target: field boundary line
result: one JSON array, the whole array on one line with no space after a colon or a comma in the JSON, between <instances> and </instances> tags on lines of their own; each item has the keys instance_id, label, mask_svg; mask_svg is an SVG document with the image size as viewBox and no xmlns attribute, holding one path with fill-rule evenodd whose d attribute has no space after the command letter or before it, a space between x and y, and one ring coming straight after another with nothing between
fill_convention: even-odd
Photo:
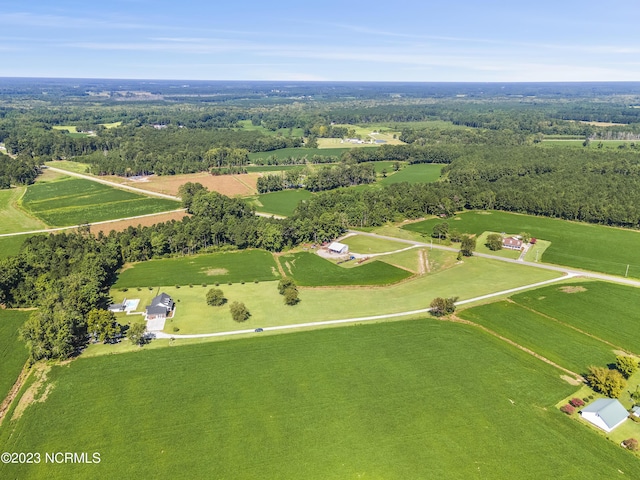
<instances>
[{"instance_id":1,"label":"field boundary line","mask_svg":"<svg viewBox=\"0 0 640 480\"><path fill-rule=\"evenodd\" d=\"M454 323L460 323L476 327L497 338L521 350L546 363L572 376L577 380L585 382L584 377L558 364L539 354L533 350L526 347L482 325L459 317L454 314L449 317L449 320L443 318L443 321L450 321Z\"/></svg>"},{"instance_id":2,"label":"field boundary line","mask_svg":"<svg viewBox=\"0 0 640 480\"><path fill-rule=\"evenodd\" d=\"M576 331L584 335L599 341L613 348L627 353L635 356L639 356L636 353L628 351L628 350L618 345L616 345L611 342L601 338L597 336L584 331L570 324L561 321L551 316L544 313L538 311L530 307L525 306L517 302L507 298L507 301L524 309L548 319L568 328Z\"/></svg>"},{"instance_id":3,"label":"field boundary line","mask_svg":"<svg viewBox=\"0 0 640 480\"><path fill-rule=\"evenodd\" d=\"M0 405L0 427L7 413L32 371L31 367L29 366L27 361L23 367L16 381Z\"/></svg>"}]
</instances>

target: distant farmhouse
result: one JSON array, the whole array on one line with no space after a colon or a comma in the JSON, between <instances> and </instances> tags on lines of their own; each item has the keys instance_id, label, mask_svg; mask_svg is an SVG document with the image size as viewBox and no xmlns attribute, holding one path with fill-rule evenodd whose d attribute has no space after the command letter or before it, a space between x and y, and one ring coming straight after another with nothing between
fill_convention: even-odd
<instances>
[{"instance_id":1,"label":"distant farmhouse","mask_svg":"<svg viewBox=\"0 0 640 480\"><path fill-rule=\"evenodd\" d=\"M165 320L174 308L174 303L171 297L165 293L161 293L161 294L153 298L150 305L145 308L145 318L147 321L152 320Z\"/></svg>"},{"instance_id":2,"label":"distant farmhouse","mask_svg":"<svg viewBox=\"0 0 640 480\"><path fill-rule=\"evenodd\" d=\"M519 250L523 247L523 242L519 239L515 237L505 237L507 238L503 238L502 242L503 248L515 250Z\"/></svg>"},{"instance_id":3,"label":"distant farmhouse","mask_svg":"<svg viewBox=\"0 0 640 480\"><path fill-rule=\"evenodd\" d=\"M581 410L581 417L608 433L623 423L627 419L629 414L622 404L616 399L600 398Z\"/></svg>"}]
</instances>

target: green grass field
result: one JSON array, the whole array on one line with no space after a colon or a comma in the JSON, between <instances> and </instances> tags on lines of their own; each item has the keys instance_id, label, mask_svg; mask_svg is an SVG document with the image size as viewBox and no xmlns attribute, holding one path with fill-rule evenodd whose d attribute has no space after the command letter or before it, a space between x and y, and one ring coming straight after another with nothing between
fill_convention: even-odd
<instances>
[{"instance_id":1,"label":"green grass field","mask_svg":"<svg viewBox=\"0 0 640 480\"><path fill-rule=\"evenodd\" d=\"M80 359L52 369L48 380L53 386L45 402L30 405L19 420L4 422L0 430L0 445L8 452L99 452L100 464L0 464L1 478L154 478L299 479L378 478L383 479L438 478L538 479L542 478L585 479L634 478L639 470L638 459L589 429L561 414L553 405L575 388L560 380L558 371L534 358L468 326L430 320L360 326L154 350L141 349L136 353Z\"/></svg>"},{"instance_id":2,"label":"green grass field","mask_svg":"<svg viewBox=\"0 0 640 480\"><path fill-rule=\"evenodd\" d=\"M28 357L28 352L24 343L18 337L18 330L28 318L31 312L27 311L7 310L0 309L0 404L7 395L17 379Z\"/></svg>"},{"instance_id":3,"label":"green grass field","mask_svg":"<svg viewBox=\"0 0 640 480\"><path fill-rule=\"evenodd\" d=\"M409 165L379 181L384 185L403 182L416 183L429 183L437 181L440 177L441 170L445 165L435 164L417 164L413 165Z\"/></svg>"},{"instance_id":4,"label":"green grass field","mask_svg":"<svg viewBox=\"0 0 640 480\"><path fill-rule=\"evenodd\" d=\"M294 307L286 306L277 291L277 282L219 284L229 302L237 301L244 302L251 313L251 318L243 324L234 323L229 314L228 306L211 308L205 304L203 296L211 285L206 288L195 282L193 288L183 285L178 289L170 285L150 290L146 287L129 289L125 293L116 288L112 289L112 296L117 303L124 298L141 298L140 309L159 291L164 291L175 299L179 307L174 322L166 324L165 332L172 333L173 326L180 328L180 334L225 332L241 329L286 325L405 312L428 308L432 298L456 296L466 299L514 287L554 278L554 273L476 257L457 264L455 252L425 251L429 259L430 272L407 281L383 287L375 286L348 287L343 285L308 288L300 286L300 303ZM413 253L413 269L417 271L417 252L412 250L384 258L387 262L403 264L397 256ZM365 265L345 270L343 280L354 282L353 277ZM311 280L328 278L324 276L313 276ZM337 282L335 276L330 276L327 281ZM475 282L469 283L468 278L473 278ZM403 270L395 269L406 274L411 274Z\"/></svg>"},{"instance_id":5,"label":"green grass field","mask_svg":"<svg viewBox=\"0 0 640 480\"><path fill-rule=\"evenodd\" d=\"M636 307L640 302L640 289L632 287L602 282L577 282L575 286L582 287L571 293L566 293L558 287L551 286L515 295L511 297L513 301L523 306L558 319L567 324L592 334L630 352L640 355L640 338L638 334L640 322L640 313Z\"/></svg>"},{"instance_id":6,"label":"green grass field","mask_svg":"<svg viewBox=\"0 0 640 480\"><path fill-rule=\"evenodd\" d=\"M123 288L174 285L186 286L190 284L199 285L205 283L210 285L216 282L222 283L246 281L245 282L276 280L280 277L274 258L269 252L258 250L246 250L244 251L206 254L174 258L158 259L133 264L120 273L114 288Z\"/></svg>"},{"instance_id":7,"label":"green grass field","mask_svg":"<svg viewBox=\"0 0 640 480\"><path fill-rule=\"evenodd\" d=\"M297 189L295 190L284 190L260 195L256 198L260 205L256 207L257 211L267 213L284 216L291 216L300 201L309 199L313 194L307 190L303 189Z\"/></svg>"},{"instance_id":8,"label":"green grass field","mask_svg":"<svg viewBox=\"0 0 640 480\"><path fill-rule=\"evenodd\" d=\"M389 240L370 237L362 235L352 235L340 241L349 246L350 252L354 252L362 254L371 254L389 252L403 249L409 246L411 246L404 243L396 242Z\"/></svg>"},{"instance_id":9,"label":"green grass field","mask_svg":"<svg viewBox=\"0 0 640 480\"><path fill-rule=\"evenodd\" d=\"M346 148L320 149L304 148L287 148L265 152L259 152L249 153L249 157L250 161L254 162L257 160L261 160L266 161L267 159L274 158L279 160L292 157L299 158L306 157L310 160L314 155L323 156L333 156L340 157L344 151L350 150Z\"/></svg>"},{"instance_id":10,"label":"green grass field","mask_svg":"<svg viewBox=\"0 0 640 480\"><path fill-rule=\"evenodd\" d=\"M248 173L258 172L271 173L276 173L284 171L291 170L297 168L303 168L305 165L252 165L244 167Z\"/></svg>"},{"instance_id":11,"label":"green grass field","mask_svg":"<svg viewBox=\"0 0 640 480\"><path fill-rule=\"evenodd\" d=\"M409 277L411 273L380 261L370 260L357 267L351 268L343 268L312 253L302 252L294 254L287 254L278 258L286 274L292 276L298 285L305 286L367 285L385 285L394 283Z\"/></svg>"},{"instance_id":12,"label":"green grass field","mask_svg":"<svg viewBox=\"0 0 640 480\"><path fill-rule=\"evenodd\" d=\"M62 177L52 181L39 182L28 187L22 201L23 207L30 213L44 222L52 226L65 226L134 216L165 211L179 208L179 202L164 199L152 198L126 191L117 189L88 180L68 177Z\"/></svg>"},{"instance_id":13,"label":"green grass field","mask_svg":"<svg viewBox=\"0 0 640 480\"><path fill-rule=\"evenodd\" d=\"M89 164L84 163L80 162L65 160L58 160L54 161L50 161L43 163L47 166L54 167L73 172L78 173L84 174L88 172L89 168Z\"/></svg>"},{"instance_id":14,"label":"green grass field","mask_svg":"<svg viewBox=\"0 0 640 480\"><path fill-rule=\"evenodd\" d=\"M640 232L584 223L571 222L555 219L495 211L480 212L467 212L447 221L450 227L465 233L479 234L485 231L510 232L528 232L534 237L552 242L544 253L542 261L616 275L624 276L628 264L630 277L640 278L640 249L636 248L640 240ZM444 220L435 218L426 221L405 225L404 229L430 236L435 224Z\"/></svg>"},{"instance_id":15,"label":"green grass field","mask_svg":"<svg viewBox=\"0 0 640 480\"><path fill-rule=\"evenodd\" d=\"M9 256L18 254L21 247L25 240L32 235L18 235L16 236L4 237L0 237L0 258L5 258Z\"/></svg>"},{"instance_id":16,"label":"green grass field","mask_svg":"<svg viewBox=\"0 0 640 480\"><path fill-rule=\"evenodd\" d=\"M586 374L589 366L594 365L599 365L603 366L615 362L615 354L612 347L598 340L576 331L551 319L526 309L519 305L504 301L472 308L461 312L458 316L484 326L495 332L508 338L521 345L578 374Z\"/></svg>"},{"instance_id":17,"label":"green grass field","mask_svg":"<svg viewBox=\"0 0 640 480\"><path fill-rule=\"evenodd\" d=\"M0 222L0 234L42 229L47 227L46 224L30 215L19 207L19 202L27 187L17 187L0 191L0 218L2 218L2 222Z\"/></svg>"}]
</instances>

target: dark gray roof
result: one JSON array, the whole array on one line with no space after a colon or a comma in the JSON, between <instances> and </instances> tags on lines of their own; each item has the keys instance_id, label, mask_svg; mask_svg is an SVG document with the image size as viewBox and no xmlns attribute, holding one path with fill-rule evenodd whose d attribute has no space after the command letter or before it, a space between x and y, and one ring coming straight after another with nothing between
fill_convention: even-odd
<instances>
[{"instance_id":1,"label":"dark gray roof","mask_svg":"<svg viewBox=\"0 0 640 480\"><path fill-rule=\"evenodd\" d=\"M159 315L163 314L166 315L167 313L167 308L161 305L153 305L146 307L146 314L149 315Z\"/></svg>"}]
</instances>

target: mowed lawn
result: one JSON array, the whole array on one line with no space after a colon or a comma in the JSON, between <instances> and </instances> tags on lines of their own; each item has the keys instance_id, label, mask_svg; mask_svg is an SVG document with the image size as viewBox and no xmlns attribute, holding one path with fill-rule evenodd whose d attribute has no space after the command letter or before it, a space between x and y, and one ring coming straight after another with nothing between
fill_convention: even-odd
<instances>
[{"instance_id":1,"label":"mowed lawn","mask_svg":"<svg viewBox=\"0 0 640 480\"><path fill-rule=\"evenodd\" d=\"M313 253L304 252L293 254L286 254L280 257L279 260L286 275L290 275L299 286L326 286L349 285L385 285L395 283L411 276L411 273L381 261L371 260L353 268L345 268L335 264Z\"/></svg>"},{"instance_id":2,"label":"mowed lawn","mask_svg":"<svg viewBox=\"0 0 640 480\"><path fill-rule=\"evenodd\" d=\"M340 285L309 288L299 285L300 303L292 307L284 304L283 298L277 291L277 281L265 281L227 284L221 281L219 286L230 303L234 301L244 302L252 316L245 322L240 324L232 320L229 311L229 304L219 307L209 307L205 300L206 291L213 286L211 282L205 287L194 281L192 289L183 283L179 289L172 284L151 288L130 288L124 292L117 288L112 289L112 297L118 303L124 298L142 298L139 309L143 310L148 301L161 290L173 297L178 306L174 320L166 325L165 332L183 334L210 333L259 328L390 314L426 309L434 297L458 296L462 300L557 277L555 273L476 257L456 264L456 253L436 251L431 252L425 251L433 272L388 286L351 286ZM355 271L362 267L354 267L346 272ZM417 252L409 250L415 254L414 260L417 264ZM179 328L180 332L174 332L173 327Z\"/></svg>"},{"instance_id":3,"label":"mowed lawn","mask_svg":"<svg viewBox=\"0 0 640 480\"><path fill-rule=\"evenodd\" d=\"M0 234L12 233L26 231L42 229L48 227L45 223L28 214L18 206L20 198L24 193L27 187L22 186L4 190L0 190L0 217L2 220L0 223Z\"/></svg>"},{"instance_id":4,"label":"mowed lawn","mask_svg":"<svg viewBox=\"0 0 640 480\"><path fill-rule=\"evenodd\" d=\"M5 258L9 256L18 254L21 247L25 240L32 235L15 235L17 236L0 237L0 258Z\"/></svg>"},{"instance_id":5,"label":"mowed lawn","mask_svg":"<svg viewBox=\"0 0 640 480\"><path fill-rule=\"evenodd\" d=\"M24 342L18 338L18 330L28 318L31 312L27 311L9 310L0 309L0 403L2 402L17 379L28 357L28 352Z\"/></svg>"},{"instance_id":6,"label":"mowed lawn","mask_svg":"<svg viewBox=\"0 0 640 480\"><path fill-rule=\"evenodd\" d=\"M411 246L405 243L395 242L390 240L371 237L363 235L352 235L340 241L349 246L350 252L354 252L362 254L370 254L390 252L404 249Z\"/></svg>"},{"instance_id":7,"label":"mowed lawn","mask_svg":"<svg viewBox=\"0 0 640 480\"><path fill-rule=\"evenodd\" d=\"M460 312L458 316L484 326L497 333L513 341L578 374L586 374L590 365L599 365L603 366L615 362L614 348L600 341L544 316L526 309L519 305L504 301L476 307Z\"/></svg>"},{"instance_id":8,"label":"mowed lawn","mask_svg":"<svg viewBox=\"0 0 640 480\"><path fill-rule=\"evenodd\" d=\"M637 458L556 410L553 405L575 389L560 379L558 370L470 326L430 320L422 320L351 327L151 350L143 349L136 353L77 359L66 366L54 366L48 380L54 385L45 402L32 404L18 421L5 421L0 429L0 443L7 452L99 452L100 464L0 464L1 478L135 478L316 479L371 478L381 479L440 478L538 479L542 478L589 479L634 478L640 470Z\"/></svg>"},{"instance_id":9,"label":"mowed lawn","mask_svg":"<svg viewBox=\"0 0 640 480\"><path fill-rule=\"evenodd\" d=\"M23 207L30 213L49 225L54 226L64 226L88 223L172 210L180 207L179 202L165 199L153 198L114 188L88 180L69 177L62 177L56 180L40 182L28 187L22 201Z\"/></svg>"},{"instance_id":10,"label":"mowed lawn","mask_svg":"<svg viewBox=\"0 0 640 480\"><path fill-rule=\"evenodd\" d=\"M572 222L556 219L495 211L465 212L447 221L450 229L456 229L463 233L480 234L485 231L491 231L513 233L527 232L534 237L552 242L544 253L542 261L616 275L624 276L628 264L629 268L628 276L640 278L640 232L591 224ZM406 225L404 229L424 234L430 236L435 224L444 222L436 218Z\"/></svg>"},{"instance_id":11,"label":"mowed lawn","mask_svg":"<svg viewBox=\"0 0 640 480\"><path fill-rule=\"evenodd\" d=\"M260 250L247 250L241 251L208 254L162 259L158 259L132 264L125 268L120 274L114 288L149 287L172 285L186 286L190 284L207 284L235 282L247 282L273 280L280 278L275 261L271 253Z\"/></svg>"},{"instance_id":12,"label":"mowed lawn","mask_svg":"<svg viewBox=\"0 0 640 480\"><path fill-rule=\"evenodd\" d=\"M261 205L256 207L257 212L267 213L284 216L291 216L298 204L303 200L308 200L313 194L307 190L303 189L298 189L294 190L284 190L276 192L272 192L260 195L256 198Z\"/></svg>"},{"instance_id":13,"label":"mowed lawn","mask_svg":"<svg viewBox=\"0 0 640 480\"><path fill-rule=\"evenodd\" d=\"M444 165L438 164L416 164L406 166L397 172L390 175L380 181L381 184L386 185L403 182L414 183L429 183L437 181L440 177L441 171Z\"/></svg>"},{"instance_id":14,"label":"mowed lawn","mask_svg":"<svg viewBox=\"0 0 640 480\"><path fill-rule=\"evenodd\" d=\"M640 355L640 312L637 307L640 303L640 289L632 287L603 282L578 282L570 285L576 288L570 289L551 286L515 295L510 298L518 304L554 318L611 343L636 355Z\"/></svg>"}]
</instances>

